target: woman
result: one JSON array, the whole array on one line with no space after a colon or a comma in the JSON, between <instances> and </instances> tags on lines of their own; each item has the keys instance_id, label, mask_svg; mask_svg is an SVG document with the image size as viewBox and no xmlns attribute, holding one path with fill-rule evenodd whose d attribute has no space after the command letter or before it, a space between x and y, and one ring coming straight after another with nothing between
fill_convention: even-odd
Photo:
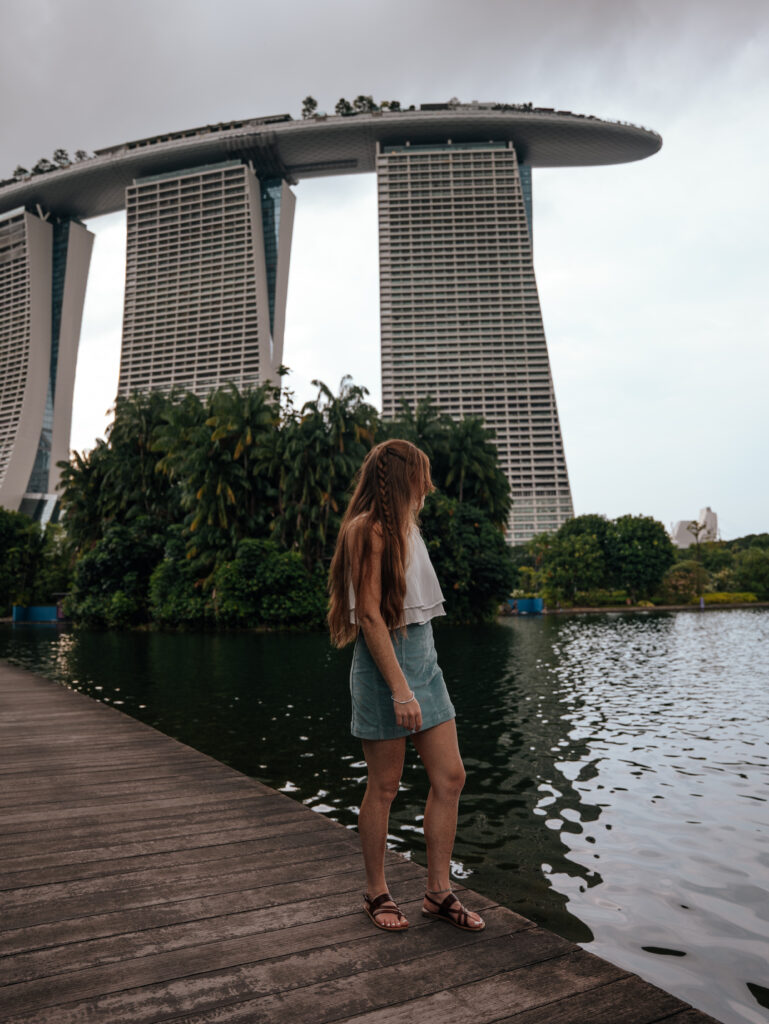
<instances>
[{"instance_id":1,"label":"woman","mask_svg":"<svg viewBox=\"0 0 769 1024\"><path fill-rule=\"evenodd\" d=\"M361 739L368 768L368 782L358 819L367 884L363 907L376 926L393 932L406 929L408 922L389 893L383 870L390 806L399 788L407 736L411 737L431 781L423 820L428 862L428 883L421 912L465 930L480 931L486 926L481 916L466 910L451 890L449 876L451 854L456 832L458 801L466 777L457 742L455 712L435 655L431 619L444 613L442 594L417 524L417 515L432 487L428 457L410 442L389 439L373 448L367 455L340 529L329 577L330 608L328 617L332 641L339 648L355 640L350 680L352 703L352 734Z\"/></svg>"}]
</instances>

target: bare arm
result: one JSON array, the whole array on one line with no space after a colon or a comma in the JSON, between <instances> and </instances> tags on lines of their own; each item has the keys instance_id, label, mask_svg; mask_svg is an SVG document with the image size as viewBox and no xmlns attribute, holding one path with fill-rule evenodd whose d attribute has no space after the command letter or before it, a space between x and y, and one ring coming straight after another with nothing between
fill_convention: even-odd
<instances>
[{"instance_id":1,"label":"bare arm","mask_svg":"<svg viewBox=\"0 0 769 1024\"><path fill-rule=\"evenodd\" d=\"M373 528L370 558L356 595L356 610L368 649L396 701L408 701L412 693L399 664L393 648L389 631L380 611L381 597L381 561L384 544L379 528ZM421 711L416 698L405 704L393 703L397 724L411 730L420 730L422 722ZM360 550L359 537L353 540L354 549Z\"/></svg>"}]
</instances>

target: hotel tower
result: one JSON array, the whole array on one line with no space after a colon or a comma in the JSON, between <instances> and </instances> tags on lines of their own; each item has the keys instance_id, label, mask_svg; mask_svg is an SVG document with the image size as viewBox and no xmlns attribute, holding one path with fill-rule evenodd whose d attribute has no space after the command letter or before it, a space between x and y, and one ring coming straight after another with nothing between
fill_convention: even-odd
<instances>
[{"instance_id":1,"label":"hotel tower","mask_svg":"<svg viewBox=\"0 0 769 1024\"><path fill-rule=\"evenodd\" d=\"M286 114L206 126L120 144L70 166L0 182L0 503L46 519L55 503L56 461L67 458L75 360L92 238L81 221L123 208L127 209L127 255L123 339L117 395L176 388L202 395L228 381L242 387L280 379L295 198L290 186L311 177L375 172L378 187L383 415L387 418L429 396L451 417L478 416L492 429L501 465L511 484L513 505L506 537L515 544L556 528L574 513L532 259L532 169L610 164L643 159L661 148L660 135L639 126L523 104L450 102L406 110L386 109L350 116L317 114L298 122Z\"/></svg>"},{"instance_id":2,"label":"hotel tower","mask_svg":"<svg viewBox=\"0 0 769 1024\"><path fill-rule=\"evenodd\" d=\"M553 530L574 514L532 260L531 168L519 165L512 143L488 143L380 146L377 158L381 300L381 344L383 415L393 418L404 398L413 408L420 397L431 395L441 409L458 419L475 415L494 431L500 463L511 484L513 504L507 539L519 544L538 532Z\"/></svg>"}]
</instances>

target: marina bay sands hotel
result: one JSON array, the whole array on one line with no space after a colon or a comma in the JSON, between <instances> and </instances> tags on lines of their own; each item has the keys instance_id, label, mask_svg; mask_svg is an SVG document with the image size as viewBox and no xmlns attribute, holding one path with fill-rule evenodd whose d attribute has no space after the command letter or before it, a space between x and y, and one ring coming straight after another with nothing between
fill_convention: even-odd
<instances>
[{"instance_id":1,"label":"marina bay sands hotel","mask_svg":"<svg viewBox=\"0 0 769 1024\"><path fill-rule=\"evenodd\" d=\"M59 461L68 459L73 388L79 336L93 237L82 221L125 208L127 212L126 286L118 395L179 386L202 396L229 380L242 387L280 379L295 195L291 188L307 177L376 172L378 185L381 330L382 414L394 418L403 399L412 405L427 395L452 417L479 416L494 432L501 465L510 480L514 502L507 537L514 544L555 529L574 513L532 259L532 170L537 167L583 166L640 160L661 147L658 134L638 126L531 106L453 102L412 109L293 120L289 115L257 118L187 130L110 147L78 163L0 186L0 505L47 520L55 503Z\"/></svg>"}]
</instances>

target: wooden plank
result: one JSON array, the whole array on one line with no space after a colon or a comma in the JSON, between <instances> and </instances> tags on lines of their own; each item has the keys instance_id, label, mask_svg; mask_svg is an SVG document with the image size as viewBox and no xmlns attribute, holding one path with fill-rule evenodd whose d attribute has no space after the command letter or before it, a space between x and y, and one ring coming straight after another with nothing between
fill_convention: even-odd
<instances>
[{"instance_id":1,"label":"wooden plank","mask_svg":"<svg viewBox=\"0 0 769 1024\"><path fill-rule=\"evenodd\" d=\"M407 974L429 990L442 984L443 963L447 970L458 971L461 977L481 977L498 966L500 956L509 954L506 920L498 914L492 930L481 945L471 934L446 927L438 937L434 921L414 929L408 941L384 942L372 930L351 941L320 946L223 970L210 971L200 978L189 975L167 984L135 991L120 983L119 973L113 968L83 972L70 982L67 997L80 987L87 993L91 987L96 995L110 991L105 985L115 984L115 994L98 1008L117 1016L130 1013L132 1022L160 1021L172 1015L215 1012L222 1003L222 992L227 992L227 1003L242 1001L244 1008L293 998L297 1006L307 1003L319 1010L317 996L320 985L324 989L323 1009L317 1019L332 1019L339 1004L348 1005L351 977L360 978L368 974L384 972L384 988L389 988L388 970ZM517 964L537 962L562 953L572 945L541 931L525 948L518 948ZM68 999L55 1004L61 1024L80 1019L84 1007ZM22 1011L29 994L9 991L6 997L10 1014ZM46 998L60 998L54 989L47 997L43 992L36 993L32 1005L42 1007Z\"/></svg>"},{"instance_id":2,"label":"wooden plank","mask_svg":"<svg viewBox=\"0 0 769 1024\"><path fill-rule=\"evenodd\" d=\"M491 900L466 889L467 904L483 913L488 927L481 933L464 932L420 916L426 869L391 851L386 852L387 877L412 924L407 933L388 935L374 929L360 906L364 877L358 833L102 704L21 670L0 665L0 777L0 867L0 1002L3 1024L66 1024L74 1022L152 1024L163 1021L310 1024L346 1020L364 1024L429 1023L616 1024L669 1020L676 1024L705 1024L709 1019L674 997L542 929Z\"/></svg>"},{"instance_id":3,"label":"wooden plank","mask_svg":"<svg viewBox=\"0 0 769 1024\"><path fill-rule=\"evenodd\" d=\"M681 1001L658 988L649 989L648 985L636 976L631 975L588 990L529 1009L499 1018L494 1024L626 1024L650 1024L669 1019L669 1015L680 1009ZM698 1024L705 1024L702 1018Z\"/></svg>"},{"instance_id":4,"label":"wooden plank","mask_svg":"<svg viewBox=\"0 0 769 1024\"><path fill-rule=\"evenodd\" d=\"M191 864L198 870L204 865L206 871L225 870L230 862L242 863L260 857L259 864L265 864L265 858L273 857L276 863L282 862L289 850L301 851L305 855L313 856L315 851L324 856L332 856L352 848L357 852L358 844L351 835L348 839L332 832L293 832L289 841L283 841L283 832L271 841L258 839L227 843L219 843L206 847L177 844L177 848L167 853L155 854L144 853L130 857L114 857L104 860L78 861L53 868L39 868L4 872L0 879L0 891L22 889L34 898L49 898L45 894L51 886L97 878L109 879L110 886L123 875L134 874L138 878L144 877L147 872L160 872L176 867L184 870ZM321 847L332 844L327 855ZM42 897L35 893L36 888L43 891ZM176 871L174 877L182 877Z\"/></svg>"},{"instance_id":5,"label":"wooden plank","mask_svg":"<svg viewBox=\"0 0 769 1024\"><path fill-rule=\"evenodd\" d=\"M315 897L305 881L298 879L265 888L221 893L133 908L125 908L36 925L30 924L0 934L0 955L53 947L90 939L108 939L114 936L164 928L169 930L152 936L153 942L161 942L166 949L245 934L250 935L276 928L294 928L322 912L337 918L349 913L350 899L358 906L361 889L360 871L326 877L323 881L322 897ZM388 869L388 878L405 892L409 882L421 891L425 882L420 873L418 882L413 882L416 866L406 861ZM355 915L367 931L373 927L361 911ZM341 895L345 897L341 904L336 897Z\"/></svg>"},{"instance_id":6,"label":"wooden plank","mask_svg":"<svg viewBox=\"0 0 769 1024\"><path fill-rule=\"evenodd\" d=\"M216 831L177 830L166 838L138 839L135 830L125 834L123 843L116 842L109 845L59 848L47 853L34 853L40 848L37 840L28 844L29 852L15 857L4 857L2 861L4 868L3 877L18 883L19 877L16 873L35 872L34 877L40 881L54 880L51 871L64 871L76 867L88 873L95 862L107 860L113 865L131 858L176 853L192 856L196 850L212 852L215 848L251 842L260 849L271 850L283 837L321 833L326 839L332 835L338 838L336 831L322 827L323 818L318 815L308 821L304 815L297 818L280 815L275 823L272 818L269 825L232 827Z\"/></svg>"},{"instance_id":7,"label":"wooden plank","mask_svg":"<svg viewBox=\"0 0 769 1024\"><path fill-rule=\"evenodd\" d=\"M197 896L212 896L243 892L279 884L287 875L316 885L331 875L359 870L360 855L303 858L300 852L288 865L282 857L280 863L265 867L260 866L214 874L208 871L195 871L190 878L170 882L166 877L139 885L135 880L122 879L118 887L113 885L69 887L70 895L65 898L30 900L27 890L22 890L19 898L5 906L0 900L3 928L19 928L22 923L37 924L88 916L96 905L102 910L115 910L125 908L145 908L171 901L191 899Z\"/></svg>"}]
</instances>

